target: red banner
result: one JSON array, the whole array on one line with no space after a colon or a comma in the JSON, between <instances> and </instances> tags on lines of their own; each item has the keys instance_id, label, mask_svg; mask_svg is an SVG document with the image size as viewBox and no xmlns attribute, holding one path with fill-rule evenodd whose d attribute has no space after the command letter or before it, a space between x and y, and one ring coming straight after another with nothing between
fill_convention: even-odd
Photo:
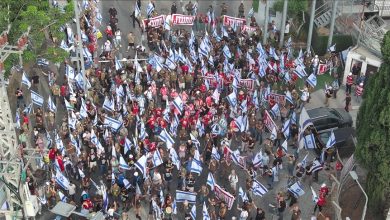
<instances>
[{"instance_id":1,"label":"red banner","mask_svg":"<svg viewBox=\"0 0 390 220\"><path fill-rule=\"evenodd\" d=\"M273 128L275 127L277 131L277 126L270 115L267 110L265 110L264 119L263 117L263 122L269 131L270 132L272 132Z\"/></svg>"},{"instance_id":2,"label":"red banner","mask_svg":"<svg viewBox=\"0 0 390 220\"><path fill-rule=\"evenodd\" d=\"M219 186L216 183L214 186L214 192L217 199L224 201L227 205L227 206L230 211L232 207L235 199L235 197L228 192L224 190Z\"/></svg>"},{"instance_id":3,"label":"red banner","mask_svg":"<svg viewBox=\"0 0 390 220\"><path fill-rule=\"evenodd\" d=\"M226 26L232 26L230 27L237 26L242 26L246 24L246 20L242 18L238 18L224 15L223 20L223 25Z\"/></svg>"},{"instance_id":4,"label":"red banner","mask_svg":"<svg viewBox=\"0 0 390 220\"><path fill-rule=\"evenodd\" d=\"M276 102L280 104L285 105L286 101L285 95L275 94L277 93L272 93L268 95L268 100L272 99Z\"/></svg>"},{"instance_id":5,"label":"red banner","mask_svg":"<svg viewBox=\"0 0 390 220\"><path fill-rule=\"evenodd\" d=\"M318 70L317 75L322 75L331 69L332 63L332 61L330 61L325 64L319 64L318 66Z\"/></svg>"},{"instance_id":6,"label":"red banner","mask_svg":"<svg viewBox=\"0 0 390 220\"><path fill-rule=\"evenodd\" d=\"M156 28L162 26L163 26L163 25L165 21L165 15L161 15L159 16L147 19L144 19L143 22L145 29L147 25L149 27Z\"/></svg>"},{"instance_id":7,"label":"red banner","mask_svg":"<svg viewBox=\"0 0 390 220\"><path fill-rule=\"evenodd\" d=\"M186 15L178 14L173 14L172 17L172 23L175 25L193 25L194 19L195 21L195 16Z\"/></svg>"}]
</instances>

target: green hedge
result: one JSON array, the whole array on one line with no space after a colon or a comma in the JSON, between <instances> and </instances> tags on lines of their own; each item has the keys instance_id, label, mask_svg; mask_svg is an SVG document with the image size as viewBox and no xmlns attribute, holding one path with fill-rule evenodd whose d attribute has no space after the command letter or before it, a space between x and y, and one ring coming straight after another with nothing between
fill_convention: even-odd
<instances>
[{"instance_id":1,"label":"green hedge","mask_svg":"<svg viewBox=\"0 0 390 220\"><path fill-rule=\"evenodd\" d=\"M324 55L327 51L328 36L320 36L316 33L314 31L312 41L312 45L314 52L320 56ZM348 35L334 35L333 37L333 41L332 45L336 43L336 51L342 51L353 45L353 40L352 36Z\"/></svg>"},{"instance_id":2,"label":"green hedge","mask_svg":"<svg viewBox=\"0 0 390 220\"><path fill-rule=\"evenodd\" d=\"M260 0L253 0L253 8L255 13L258 13L259 10Z\"/></svg>"}]
</instances>

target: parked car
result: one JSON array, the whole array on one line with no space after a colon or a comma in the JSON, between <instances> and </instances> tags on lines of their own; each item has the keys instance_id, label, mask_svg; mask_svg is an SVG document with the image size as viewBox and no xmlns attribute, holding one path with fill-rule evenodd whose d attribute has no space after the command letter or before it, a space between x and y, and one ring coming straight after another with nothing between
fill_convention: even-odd
<instances>
[{"instance_id":1,"label":"parked car","mask_svg":"<svg viewBox=\"0 0 390 220\"><path fill-rule=\"evenodd\" d=\"M350 156L354 153L355 149L355 145L353 140L356 135L356 132L354 128L350 127L344 127L346 128L341 128L333 129L333 130L335 137L336 143L333 147L338 150L340 157L345 158ZM331 135L332 130L326 130L321 132L317 132L315 135L317 149L316 150L316 151L319 155L324 147L325 148L329 138Z\"/></svg>"},{"instance_id":2,"label":"parked car","mask_svg":"<svg viewBox=\"0 0 390 220\"><path fill-rule=\"evenodd\" d=\"M312 121L317 132L339 128L348 127L352 127L353 123L353 121L351 115L343 109L332 108L320 107L321 108L316 108L308 110L307 111L308 114Z\"/></svg>"}]
</instances>

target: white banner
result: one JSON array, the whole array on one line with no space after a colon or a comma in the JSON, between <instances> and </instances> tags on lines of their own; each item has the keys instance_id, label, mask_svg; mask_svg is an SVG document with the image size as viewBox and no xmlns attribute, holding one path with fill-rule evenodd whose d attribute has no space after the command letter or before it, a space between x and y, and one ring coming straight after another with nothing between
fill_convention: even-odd
<instances>
[{"instance_id":1,"label":"white banner","mask_svg":"<svg viewBox=\"0 0 390 220\"><path fill-rule=\"evenodd\" d=\"M215 196L220 200L224 201L227 205L227 206L230 211L232 207L235 199L235 197L228 192L222 189L219 185L215 184L214 187L215 187L214 190Z\"/></svg>"},{"instance_id":2,"label":"white banner","mask_svg":"<svg viewBox=\"0 0 390 220\"><path fill-rule=\"evenodd\" d=\"M256 27L252 27L247 25L243 25L241 28L241 29L242 32L246 32L250 33L255 32L257 28Z\"/></svg>"},{"instance_id":3,"label":"white banner","mask_svg":"<svg viewBox=\"0 0 390 220\"><path fill-rule=\"evenodd\" d=\"M143 24L145 28L148 27L156 28L164 25L165 19L165 15L161 15L159 16L147 19L145 19L143 20Z\"/></svg>"},{"instance_id":4,"label":"white banner","mask_svg":"<svg viewBox=\"0 0 390 220\"><path fill-rule=\"evenodd\" d=\"M172 17L172 24L175 25L193 25L194 19L195 21L195 16L186 15L178 14L173 14Z\"/></svg>"},{"instance_id":5,"label":"white banner","mask_svg":"<svg viewBox=\"0 0 390 220\"><path fill-rule=\"evenodd\" d=\"M232 26L230 27L237 26L241 26L245 25L246 21L246 20L242 18L238 18L224 15L223 20L223 25L226 26Z\"/></svg>"}]
</instances>

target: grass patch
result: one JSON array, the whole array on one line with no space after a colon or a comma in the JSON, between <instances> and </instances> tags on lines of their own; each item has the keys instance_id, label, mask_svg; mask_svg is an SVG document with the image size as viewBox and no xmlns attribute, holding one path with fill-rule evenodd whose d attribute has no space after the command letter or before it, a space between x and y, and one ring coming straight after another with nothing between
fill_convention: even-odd
<instances>
[{"instance_id":1,"label":"grass patch","mask_svg":"<svg viewBox=\"0 0 390 220\"><path fill-rule=\"evenodd\" d=\"M327 72L322 75L318 76L317 77L317 84L315 88L314 87L314 91L321 90L323 90L325 88L325 84L330 85L333 81L334 80L332 76L328 73L330 72ZM299 88L303 88L305 83L303 79L298 79L297 84L296 82L296 87Z\"/></svg>"},{"instance_id":2,"label":"grass patch","mask_svg":"<svg viewBox=\"0 0 390 220\"><path fill-rule=\"evenodd\" d=\"M253 0L253 4L252 5L255 13L258 13L259 10L260 0Z\"/></svg>"}]
</instances>

